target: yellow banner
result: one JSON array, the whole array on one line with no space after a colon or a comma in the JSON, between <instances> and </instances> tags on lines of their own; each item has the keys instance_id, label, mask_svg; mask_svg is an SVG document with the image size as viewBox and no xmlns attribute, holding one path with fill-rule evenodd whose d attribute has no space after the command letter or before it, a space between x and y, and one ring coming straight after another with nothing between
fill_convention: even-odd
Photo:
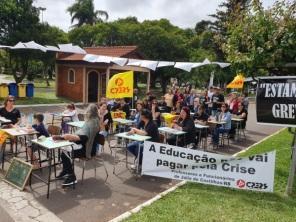
<instances>
[{"instance_id":1,"label":"yellow banner","mask_svg":"<svg viewBox=\"0 0 296 222\"><path fill-rule=\"evenodd\" d=\"M244 80L245 79L242 74L240 74L236 76L232 82L227 85L227 88L238 88L236 89L240 88L243 88Z\"/></svg>"},{"instance_id":2,"label":"yellow banner","mask_svg":"<svg viewBox=\"0 0 296 222\"><path fill-rule=\"evenodd\" d=\"M128 72L119 73L114 75L108 82L106 96L108 98L116 98L133 97L133 71L126 71Z\"/></svg>"}]
</instances>

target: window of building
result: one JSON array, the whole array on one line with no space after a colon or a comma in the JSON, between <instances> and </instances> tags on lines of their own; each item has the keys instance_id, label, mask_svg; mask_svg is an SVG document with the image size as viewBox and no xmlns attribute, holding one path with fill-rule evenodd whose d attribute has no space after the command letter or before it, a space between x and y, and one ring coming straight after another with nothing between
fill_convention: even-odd
<instances>
[{"instance_id":1,"label":"window of building","mask_svg":"<svg viewBox=\"0 0 296 222\"><path fill-rule=\"evenodd\" d=\"M75 71L73 69L69 69L68 74L68 83L71 84L75 84Z\"/></svg>"}]
</instances>

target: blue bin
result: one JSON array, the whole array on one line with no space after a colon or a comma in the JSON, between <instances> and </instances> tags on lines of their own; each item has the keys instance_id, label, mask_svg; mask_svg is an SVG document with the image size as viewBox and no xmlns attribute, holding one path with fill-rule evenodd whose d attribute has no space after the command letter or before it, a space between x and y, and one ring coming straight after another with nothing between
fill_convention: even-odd
<instances>
[{"instance_id":1,"label":"blue bin","mask_svg":"<svg viewBox=\"0 0 296 222\"><path fill-rule=\"evenodd\" d=\"M32 98L34 95L34 84L30 83L28 83L26 89L26 96L30 98Z\"/></svg>"},{"instance_id":2,"label":"blue bin","mask_svg":"<svg viewBox=\"0 0 296 222\"><path fill-rule=\"evenodd\" d=\"M9 95L11 95L15 97L19 96L18 95L18 91L17 84L15 83L11 83L9 84L8 85L9 91Z\"/></svg>"}]
</instances>

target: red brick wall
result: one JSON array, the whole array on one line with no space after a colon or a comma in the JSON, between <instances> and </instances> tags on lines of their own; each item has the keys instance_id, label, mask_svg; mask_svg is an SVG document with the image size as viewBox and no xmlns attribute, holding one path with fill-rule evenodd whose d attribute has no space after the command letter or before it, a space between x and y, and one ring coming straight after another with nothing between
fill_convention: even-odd
<instances>
[{"instance_id":1,"label":"red brick wall","mask_svg":"<svg viewBox=\"0 0 296 222\"><path fill-rule=\"evenodd\" d=\"M57 69L58 75L58 84L57 95L63 97L64 97L76 102L82 102L83 100L83 67L72 67L68 66L58 65L58 71ZM75 72L75 84L72 84L68 83L68 73L69 69L73 69Z\"/></svg>"}]
</instances>

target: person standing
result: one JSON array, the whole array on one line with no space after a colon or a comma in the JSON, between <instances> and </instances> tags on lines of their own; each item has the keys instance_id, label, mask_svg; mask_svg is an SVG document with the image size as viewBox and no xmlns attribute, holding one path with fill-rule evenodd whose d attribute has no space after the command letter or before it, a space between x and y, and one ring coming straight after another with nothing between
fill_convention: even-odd
<instances>
[{"instance_id":1,"label":"person standing","mask_svg":"<svg viewBox=\"0 0 296 222\"><path fill-rule=\"evenodd\" d=\"M173 107L173 100L174 96L173 91L174 90L170 89L168 91L164 96L167 107L167 112L168 112L170 113Z\"/></svg>"},{"instance_id":2,"label":"person standing","mask_svg":"<svg viewBox=\"0 0 296 222\"><path fill-rule=\"evenodd\" d=\"M214 90L214 94L213 94L211 102L212 102L212 116L215 116L220 108L221 108L221 106L224 102L224 97L220 92L220 88L218 87L217 86Z\"/></svg>"}]
</instances>

